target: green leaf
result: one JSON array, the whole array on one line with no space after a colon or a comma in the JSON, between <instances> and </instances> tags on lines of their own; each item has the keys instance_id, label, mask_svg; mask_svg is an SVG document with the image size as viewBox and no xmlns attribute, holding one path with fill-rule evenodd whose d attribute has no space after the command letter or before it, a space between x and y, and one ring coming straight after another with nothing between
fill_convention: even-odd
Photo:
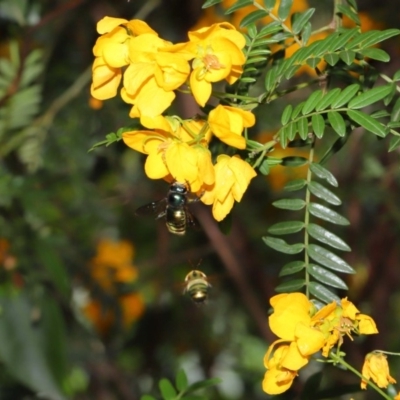
<instances>
[{"instance_id":1,"label":"green leaf","mask_svg":"<svg viewBox=\"0 0 400 400\"><path fill-rule=\"evenodd\" d=\"M292 122L286 126L287 134L287 138L290 142L291 141L295 138L297 131L297 124L294 122Z\"/></svg>"},{"instance_id":2,"label":"green leaf","mask_svg":"<svg viewBox=\"0 0 400 400\"><path fill-rule=\"evenodd\" d=\"M345 261L330 251L318 245L314 244L310 244L307 251L308 255L315 261L325 267L336 271L344 273L351 274L355 273L354 269Z\"/></svg>"},{"instance_id":3,"label":"green leaf","mask_svg":"<svg viewBox=\"0 0 400 400\"><path fill-rule=\"evenodd\" d=\"M311 236L317 240L334 248L344 251L351 251L350 247L339 237L321 226L311 223L308 226L307 231Z\"/></svg>"},{"instance_id":4,"label":"green leaf","mask_svg":"<svg viewBox=\"0 0 400 400\"><path fill-rule=\"evenodd\" d=\"M344 15L345 15L359 26L360 26L360 20L358 14L354 12L352 8L348 7L347 5L341 4L337 4L337 10L343 14Z\"/></svg>"},{"instance_id":5,"label":"green leaf","mask_svg":"<svg viewBox=\"0 0 400 400\"><path fill-rule=\"evenodd\" d=\"M264 0L264 4L265 6L268 10L272 10L275 6L276 2L276 0Z\"/></svg>"},{"instance_id":6,"label":"green leaf","mask_svg":"<svg viewBox=\"0 0 400 400\"><path fill-rule=\"evenodd\" d=\"M277 235L284 235L298 232L304 228L304 222L300 221L284 221L286 222L282 222L274 224L270 227L269 227L268 231L270 234Z\"/></svg>"},{"instance_id":7,"label":"green leaf","mask_svg":"<svg viewBox=\"0 0 400 400\"><path fill-rule=\"evenodd\" d=\"M264 160L261 164L259 168L258 168L261 174L266 175L268 175L270 171L270 169L269 165L268 160Z\"/></svg>"},{"instance_id":8,"label":"green leaf","mask_svg":"<svg viewBox=\"0 0 400 400\"><path fill-rule=\"evenodd\" d=\"M332 102L336 100L340 95L341 91L338 87L328 92L321 98L319 103L315 106L316 111L320 111L325 109L330 106Z\"/></svg>"},{"instance_id":9,"label":"green leaf","mask_svg":"<svg viewBox=\"0 0 400 400\"><path fill-rule=\"evenodd\" d=\"M393 81L397 82L398 81L400 80L400 70L397 70L394 75L393 77Z\"/></svg>"},{"instance_id":10,"label":"green leaf","mask_svg":"<svg viewBox=\"0 0 400 400\"><path fill-rule=\"evenodd\" d=\"M257 10L248 14L241 20L240 25L241 28L245 27L250 24L258 22L258 21L267 16L268 16L268 12L267 12L263 10Z\"/></svg>"},{"instance_id":11,"label":"green leaf","mask_svg":"<svg viewBox=\"0 0 400 400\"><path fill-rule=\"evenodd\" d=\"M365 57L371 59L383 62L387 62L390 61L390 57L388 53L385 51L381 49L375 48L366 48L368 49L364 49L359 52L361 54Z\"/></svg>"},{"instance_id":12,"label":"green leaf","mask_svg":"<svg viewBox=\"0 0 400 400\"><path fill-rule=\"evenodd\" d=\"M317 203L310 203L309 206L309 212L316 217L338 225L348 225L350 224L348 220L347 219L336 212L330 209L329 208Z\"/></svg>"},{"instance_id":13,"label":"green leaf","mask_svg":"<svg viewBox=\"0 0 400 400\"><path fill-rule=\"evenodd\" d=\"M277 82L277 68L278 67L274 66L272 68L267 71L265 78L265 89L269 92L276 86Z\"/></svg>"},{"instance_id":14,"label":"green leaf","mask_svg":"<svg viewBox=\"0 0 400 400\"><path fill-rule=\"evenodd\" d=\"M321 114L313 114L311 120L312 126L314 133L318 138L322 138L324 132L325 126L325 121Z\"/></svg>"},{"instance_id":15,"label":"green leaf","mask_svg":"<svg viewBox=\"0 0 400 400\"><path fill-rule=\"evenodd\" d=\"M318 91L313 92L306 101L304 105L302 110L302 114L304 115L308 114L314 110L319 102L320 102L323 95L322 91L320 90L316 90Z\"/></svg>"},{"instance_id":16,"label":"green leaf","mask_svg":"<svg viewBox=\"0 0 400 400\"><path fill-rule=\"evenodd\" d=\"M296 106L295 107L292 114L292 119L294 119L299 115L302 110L303 106L304 106L305 102L302 102L300 103Z\"/></svg>"},{"instance_id":17,"label":"green leaf","mask_svg":"<svg viewBox=\"0 0 400 400\"><path fill-rule=\"evenodd\" d=\"M290 275L299 272L305 268L305 262L303 261L293 261L284 265L279 274L280 277Z\"/></svg>"},{"instance_id":18,"label":"green leaf","mask_svg":"<svg viewBox=\"0 0 400 400\"><path fill-rule=\"evenodd\" d=\"M350 65L352 64L355 58L356 54L354 51L348 50L344 50L339 53L339 57L345 64Z\"/></svg>"},{"instance_id":19,"label":"green leaf","mask_svg":"<svg viewBox=\"0 0 400 400\"><path fill-rule=\"evenodd\" d=\"M188 386L188 382L186 374L184 370L180 368L176 376L176 382L175 380L176 386L179 392L183 392Z\"/></svg>"},{"instance_id":20,"label":"green leaf","mask_svg":"<svg viewBox=\"0 0 400 400\"><path fill-rule=\"evenodd\" d=\"M333 40L328 44L325 47L325 52L333 52L341 49L345 44L348 48L347 44L351 38L352 39L355 36L359 34L358 29L359 28L351 28L353 29L348 29L344 30L337 35L334 36L334 40Z\"/></svg>"},{"instance_id":21,"label":"green leaf","mask_svg":"<svg viewBox=\"0 0 400 400\"><path fill-rule=\"evenodd\" d=\"M380 137L385 137L387 133L386 128L379 122L367 114L363 112L355 110L348 110L347 115L355 122L365 129L375 134Z\"/></svg>"},{"instance_id":22,"label":"green leaf","mask_svg":"<svg viewBox=\"0 0 400 400\"><path fill-rule=\"evenodd\" d=\"M358 44L362 48L370 47L378 43L386 40L394 36L399 35L400 31L399 29L388 29L383 31L373 30L363 33L358 37L354 39L350 42L350 46L347 48L355 48Z\"/></svg>"},{"instance_id":23,"label":"green leaf","mask_svg":"<svg viewBox=\"0 0 400 400\"><path fill-rule=\"evenodd\" d=\"M57 381L61 378L56 376L63 372L54 370L55 365L54 360L50 359L50 350L56 350L55 356L59 355L59 351L64 349L56 349L57 345L61 344L59 337L54 338L47 334L54 333L61 327L55 326L53 331L49 330L52 324L56 325L63 319L58 315L55 320L51 318L57 315L53 313L54 308L59 314L60 310L56 307L37 309L38 313L43 312L42 319L34 326L32 319L32 313L34 309L31 303L32 299L27 297L26 293L11 293L7 294L3 292L0 296L0 308L2 312L0 319L0 357L3 365L9 374L37 393L41 393L46 397L59 400L67 398L61 392L60 387ZM53 300L48 297L44 304L53 304Z\"/></svg>"},{"instance_id":24,"label":"green leaf","mask_svg":"<svg viewBox=\"0 0 400 400\"><path fill-rule=\"evenodd\" d=\"M329 53L324 55L324 60L331 66L335 66L339 60L340 59L338 54L334 53Z\"/></svg>"},{"instance_id":25,"label":"green leaf","mask_svg":"<svg viewBox=\"0 0 400 400\"><path fill-rule=\"evenodd\" d=\"M362 93L355 97L349 102L348 107L352 109L359 109L368 106L377 102L385 97L391 93L392 87L388 85L378 87L374 88Z\"/></svg>"},{"instance_id":26,"label":"green leaf","mask_svg":"<svg viewBox=\"0 0 400 400\"><path fill-rule=\"evenodd\" d=\"M338 108L349 102L356 94L359 90L361 85L357 84L352 84L344 89L341 93L336 99L336 100L332 101L331 107L334 108Z\"/></svg>"},{"instance_id":27,"label":"green leaf","mask_svg":"<svg viewBox=\"0 0 400 400\"><path fill-rule=\"evenodd\" d=\"M295 34L299 34L305 26L316 10L313 8L309 8L309 9L302 13L297 13L293 14L292 19L292 30Z\"/></svg>"},{"instance_id":28,"label":"green leaf","mask_svg":"<svg viewBox=\"0 0 400 400\"><path fill-rule=\"evenodd\" d=\"M306 204L304 200L300 199L282 199L276 201L272 203L273 206L277 208L291 210L300 210L304 208Z\"/></svg>"},{"instance_id":29,"label":"green leaf","mask_svg":"<svg viewBox=\"0 0 400 400\"><path fill-rule=\"evenodd\" d=\"M296 191L300 190L304 188L307 182L305 179L296 179L289 182L285 185L283 189L286 191L293 192L291 191Z\"/></svg>"},{"instance_id":30,"label":"green leaf","mask_svg":"<svg viewBox=\"0 0 400 400\"><path fill-rule=\"evenodd\" d=\"M311 163L310 166L311 171L317 176L322 179L326 180L329 184L335 187L338 187L338 183L336 179L332 173L321 165L322 164L315 163Z\"/></svg>"},{"instance_id":31,"label":"green leaf","mask_svg":"<svg viewBox=\"0 0 400 400\"><path fill-rule=\"evenodd\" d=\"M395 122L400 121L400 97L399 97L394 104L392 109L390 121Z\"/></svg>"},{"instance_id":32,"label":"green leaf","mask_svg":"<svg viewBox=\"0 0 400 400\"><path fill-rule=\"evenodd\" d=\"M203 9L207 8L220 3L221 2L223 1L221 0L206 0L204 4L202 6Z\"/></svg>"},{"instance_id":33,"label":"green leaf","mask_svg":"<svg viewBox=\"0 0 400 400\"><path fill-rule=\"evenodd\" d=\"M297 254L301 252L304 248L304 244L303 243L299 243L291 245L289 244L285 241L281 239L268 236L264 236L262 239L267 245L277 251L287 254Z\"/></svg>"},{"instance_id":34,"label":"green leaf","mask_svg":"<svg viewBox=\"0 0 400 400\"><path fill-rule=\"evenodd\" d=\"M150 394L146 394L144 395L139 399L142 400L158 400L154 397L149 395ZM203 8L205 8L204 6Z\"/></svg>"},{"instance_id":35,"label":"green leaf","mask_svg":"<svg viewBox=\"0 0 400 400\"><path fill-rule=\"evenodd\" d=\"M319 183L314 181L311 181L308 186L309 189L311 193L320 198L326 201L331 204L335 205L339 205L342 203L341 202L340 198L333 193L328 189Z\"/></svg>"},{"instance_id":36,"label":"green leaf","mask_svg":"<svg viewBox=\"0 0 400 400\"><path fill-rule=\"evenodd\" d=\"M175 399L177 395L177 391L176 390L168 379L164 378L162 378L159 382L159 386L162 396L164 400L173 400Z\"/></svg>"},{"instance_id":37,"label":"green leaf","mask_svg":"<svg viewBox=\"0 0 400 400\"><path fill-rule=\"evenodd\" d=\"M314 264L309 264L307 270L314 278L323 283L329 286L340 289L347 290L348 288L345 282L339 277L333 273L318 265Z\"/></svg>"},{"instance_id":38,"label":"green leaf","mask_svg":"<svg viewBox=\"0 0 400 400\"><path fill-rule=\"evenodd\" d=\"M389 145L389 152L390 152L396 149L400 146L400 136L395 136L391 137Z\"/></svg>"},{"instance_id":39,"label":"green leaf","mask_svg":"<svg viewBox=\"0 0 400 400\"><path fill-rule=\"evenodd\" d=\"M218 378L212 378L208 379L196 382L192 384L187 388L185 393L190 394L188 393L192 393L200 389L204 389L208 387L216 385L222 382L222 379Z\"/></svg>"},{"instance_id":40,"label":"green leaf","mask_svg":"<svg viewBox=\"0 0 400 400\"><path fill-rule=\"evenodd\" d=\"M293 2L293 0L281 0L279 5L278 14L278 18L283 21L289 16L290 10L292 6Z\"/></svg>"},{"instance_id":41,"label":"green leaf","mask_svg":"<svg viewBox=\"0 0 400 400\"><path fill-rule=\"evenodd\" d=\"M305 117L303 117L299 119L297 123L297 128L299 135L303 140L307 139L309 131L308 126L308 119Z\"/></svg>"},{"instance_id":42,"label":"green leaf","mask_svg":"<svg viewBox=\"0 0 400 400\"><path fill-rule=\"evenodd\" d=\"M311 36L312 32L312 24L309 22L308 21L302 30L301 35L302 43L306 45L307 45Z\"/></svg>"},{"instance_id":43,"label":"green leaf","mask_svg":"<svg viewBox=\"0 0 400 400\"><path fill-rule=\"evenodd\" d=\"M299 291L301 288L305 286L305 282L304 279L297 279L293 280L290 280L279 285L275 288L275 291L279 293L287 293Z\"/></svg>"},{"instance_id":44,"label":"green leaf","mask_svg":"<svg viewBox=\"0 0 400 400\"><path fill-rule=\"evenodd\" d=\"M328 289L322 284L314 282L310 282L309 286L309 290L311 294L322 301L327 304L331 303L333 301L340 303L340 298L335 294Z\"/></svg>"},{"instance_id":45,"label":"green leaf","mask_svg":"<svg viewBox=\"0 0 400 400\"><path fill-rule=\"evenodd\" d=\"M328 112L328 120L332 127L339 136L343 137L346 133L346 125L344 120L340 113L339 113L335 111L330 111L332 112Z\"/></svg>"},{"instance_id":46,"label":"green leaf","mask_svg":"<svg viewBox=\"0 0 400 400\"><path fill-rule=\"evenodd\" d=\"M321 61L321 58L317 57L313 58L311 58L307 59L306 63L308 63L306 64L312 68L316 68Z\"/></svg>"},{"instance_id":47,"label":"green leaf","mask_svg":"<svg viewBox=\"0 0 400 400\"><path fill-rule=\"evenodd\" d=\"M293 110L293 108L291 104L288 104L285 108L282 114L281 119L281 123L282 125L286 125L289 121Z\"/></svg>"},{"instance_id":48,"label":"green leaf","mask_svg":"<svg viewBox=\"0 0 400 400\"><path fill-rule=\"evenodd\" d=\"M282 160L281 164L284 166L291 167L296 167L305 165L308 161L305 157L297 156L286 156L288 157L283 157Z\"/></svg>"},{"instance_id":49,"label":"green leaf","mask_svg":"<svg viewBox=\"0 0 400 400\"><path fill-rule=\"evenodd\" d=\"M237 2L227 9L225 11L225 15L231 14L232 13L246 6L254 4L252 0L238 0Z\"/></svg>"}]
</instances>

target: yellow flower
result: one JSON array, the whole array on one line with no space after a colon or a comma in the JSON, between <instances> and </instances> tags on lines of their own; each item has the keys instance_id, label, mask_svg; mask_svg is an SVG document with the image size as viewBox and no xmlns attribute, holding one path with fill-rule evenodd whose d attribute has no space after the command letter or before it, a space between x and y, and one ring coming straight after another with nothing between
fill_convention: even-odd
<instances>
[{"instance_id":1,"label":"yellow flower","mask_svg":"<svg viewBox=\"0 0 400 400\"><path fill-rule=\"evenodd\" d=\"M181 86L186 80L190 72L190 68L188 62L182 55L170 53L163 51L170 43L152 34L144 34L131 39L129 43L130 64L124 74L123 90L121 94L124 101L134 105L130 113L130 117L154 117L159 115L169 107L175 97L174 90ZM153 99L157 99L156 103Z\"/></svg>"},{"instance_id":2,"label":"yellow flower","mask_svg":"<svg viewBox=\"0 0 400 400\"><path fill-rule=\"evenodd\" d=\"M180 182L188 182L191 192L197 192L201 190L203 185L213 185L215 178L214 170L211 159L211 154L208 148L208 142L210 139L210 133L204 121L198 120L189 120L180 122L174 118L159 117L159 118L146 120L151 125L157 125L159 128L152 131L138 131L124 132L123 139L126 145L138 151L148 155L145 164L145 173L151 179L165 179L169 181L174 180Z\"/></svg>"},{"instance_id":3,"label":"yellow flower","mask_svg":"<svg viewBox=\"0 0 400 400\"><path fill-rule=\"evenodd\" d=\"M297 375L297 371L293 371L286 368L282 366L282 361L286 356L289 350L289 346L283 345L278 347L271 359L268 352L264 358L264 364L267 369L264 379L262 383L262 387L265 392L272 395L276 395L284 392L289 389L292 384L294 379Z\"/></svg>"},{"instance_id":4,"label":"yellow flower","mask_svg":"<svg viewBox=\"0 0 400 400\"><path fill-rule=\"evenodd\" d=\"M204 204L213 205L212 210L214 218L218 221L223 220L233 207L235 199L239 203L245 191L246 191L251 179L255 177L256 173L252 167L238 156L229 157L225 154L218 156L216 165L214 166L215 172L215 182L212 186L205 187L205 191L201 199Z\"/></svg>"},{"instance_id":5,"label":"yellow flower","mask_svg":"<svg viewBox=\"0 0 400 400\"><path fill-rule=\"evenodd\" d=\"M362 379L361 384L361 389L366 389L368 381L371 379L381 388L386 388L390 384L396 383L396 380L390 376L389 368L386 356L383 354L378 352L368 353L365 359L364 364L362 370L362 374L365 379Z\"/></svg>"},{"instance_id":6,"label":"yellow flower","mask_svg":"<svg viewBox=\"0 0 400 400\"><path fill-rule=\"evenodd\" d=\"M99 334L104 337L110 333L111 328L116 327L117 323L122 329L127 329L144 313L144 303L140 294L134 293L129 293L124 295L117 297L117 308L103 305L100 301L93 299L88 302L83 308L83 312L86 317L91 323Z\"/></svg>"},{"instance_id":7,"label":"yellow flower","mask_svg":"<svg viewBox=\"0 0 400 400\"><path fill-rule=\"evenodd\" d=\"M119 18L105 17L97 23L97 30L102 36L98 38L94 47L93 52L96 57L92 68L93 76L93 82L91 86L91 93L93 97L102 100L111 98L116 95L122 76L122 67L129 65L129 41L133 35L137 35L145 33L152 34L153 36L158 35L145 22L138 20L129 21Z\"/></svg>"},{"instance_id":8,"label":"yellow flower","mask_svg":"<svg viewBox=\"0 0 400 400\"><path fill-rule=\"evenodd\" d=\"M255 116L249 111L243 110L239 108L219 105L210 112L208 119L211 131L223 142L233 147L240 149L246 149L246 143L245 138L241 136L244 128L250 127L255 124Z\"/></svg>"},{"instance_id":9,"label":"yellow flower","mask_svg":"<svg viewBox=\"0 0 400 400\"><path fill-rule=\"evenodd\" d=\"M115 291L115 284L130 283L137 279L137 269L132 265L132 261L134 254L134 250L132 244L127 241L123 241L115 242L103 239L99 241L97 248L97 254L90 262L90 272L92 277L100 287L111 293Z\"/></svg>"},{"instance_id":10,"label":"yellow flower","mask_svg":"<svg viewBox=\"0 0 400 400\"><path fill-rule=\"evenodd\" d=\"M192 71L190 75L190 87L193 95L196 101L199 105L204 106L210 97L212 90L212 83L225 79L229 84L233 84L239 77L243 71L242 67L245 62L245 57L242 50L245 45L245 40L243 35L235 29L234 25L224 22L213 24L212 26L189 32L189 42L178 44L170 47L165 51L175 52L182 55L188 60L192 60Z\"/></svg>"},{"instance_id":11,"label":"yellow flower","mask_svg":"<svg viewBox=\"0 0 400 400\"><path fill-rule=\"evenodd\" d=\"M393 400L400 400L400 391L394 398Z\"/></svg>"}]
</instances>

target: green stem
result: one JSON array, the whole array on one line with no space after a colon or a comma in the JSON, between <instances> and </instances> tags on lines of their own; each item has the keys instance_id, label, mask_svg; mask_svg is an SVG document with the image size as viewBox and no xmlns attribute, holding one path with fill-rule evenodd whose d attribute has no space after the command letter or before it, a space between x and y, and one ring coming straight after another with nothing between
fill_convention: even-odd
<instances>
[{"instance_id":1,"label":"green stem","mask_svg":"<svg viewBox=\"0 0 400 400\"><path fill-rule=\"evenodd\" d=\"M309 260L308 251L309 241L308 226L310 221L309 206L311 197L311 193L309 189L309 185L312 179L312 174L310 166L313 161L315 140L313 140L311 146L309 154L308 164L307 179L306 177L307 185L305 199L306 207L305 205L304 230L304 250L305 272L305 277L306 295L309 299L309 289L310 277L308 271Z\"/></svg>"},{"instance_id":2,"label":"green stem","mask_svg":"<svg viewBox=\"0 0 400 400\"><path fill-rule=\"evenodd\" d=\"M334 353L331 352L329 355L330 357L335 363L340 364L352 372L356 375L361 379L366 381L368 385L376 391L384 398L388 400L393 400L393 398L382 390L370 380L366 379L361 373L349 364L342 358Z\"/></svg>"}]
</instances>

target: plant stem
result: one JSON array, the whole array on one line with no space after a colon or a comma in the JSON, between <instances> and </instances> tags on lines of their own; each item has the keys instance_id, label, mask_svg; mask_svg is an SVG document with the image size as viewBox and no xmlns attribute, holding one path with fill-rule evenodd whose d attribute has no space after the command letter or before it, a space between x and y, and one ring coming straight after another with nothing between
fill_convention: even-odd
<instances>
[{"instance_id":1,"label":"plant stem","mask_svg":"<svg viewBox=\"0 0 400 400\"><path fill-rule=\"evenodd\" d=\"M309 208L311 193L309 189L309 185L312 179L312 174L310 166L313 161L314 153L314 148L315 140L313 140L311 146L309 154L308 164L307 179L306 177L307 185L305 199L306 207L305 205L304 230L304 250L305 272L305 277L306 295L309 299L309 289L310 277L308 272L309 258L308 253L309 239L308 228L310 216L309 212Z\"/></svg>"}]
</instances>

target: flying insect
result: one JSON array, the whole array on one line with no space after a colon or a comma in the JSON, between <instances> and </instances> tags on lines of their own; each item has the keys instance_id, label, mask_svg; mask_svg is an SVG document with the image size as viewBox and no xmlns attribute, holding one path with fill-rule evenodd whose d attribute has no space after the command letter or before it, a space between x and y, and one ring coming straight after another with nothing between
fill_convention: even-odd
<instances>
[{"instance_id":1,"label":"flying insect","mask_svg":"<svg viewBox=\"0 0 400 400\"><path fill-rule=\"evenodd\" d=\"M196 270L191 270L185 278L185 282L186 286L184 290L184 294L188 294L189 296L196 304L201 305L205 303L208 297L208 293L211 286L208 281L206 275L202 271Z\"/></svg>"},{"instance_id":2,"label":"flying insect","mask_svg":"<svg viewBox=\"0 0 400 400\"><path fill-rule=\"evenodd\" d=\"M160 200L148 204L138 208L135 213L137 215L143 215L156 214L156 220L165 217L167 229L172 233L181 236L185 234L187 226L196 226L196 221L193 215L189 211L187 207L188 203L194 202L199 200L199 197L189 198L189 195L187 185L179 182L175 182L170 185L169 191L166 197Z\"/></svg>"}]
</instances>

